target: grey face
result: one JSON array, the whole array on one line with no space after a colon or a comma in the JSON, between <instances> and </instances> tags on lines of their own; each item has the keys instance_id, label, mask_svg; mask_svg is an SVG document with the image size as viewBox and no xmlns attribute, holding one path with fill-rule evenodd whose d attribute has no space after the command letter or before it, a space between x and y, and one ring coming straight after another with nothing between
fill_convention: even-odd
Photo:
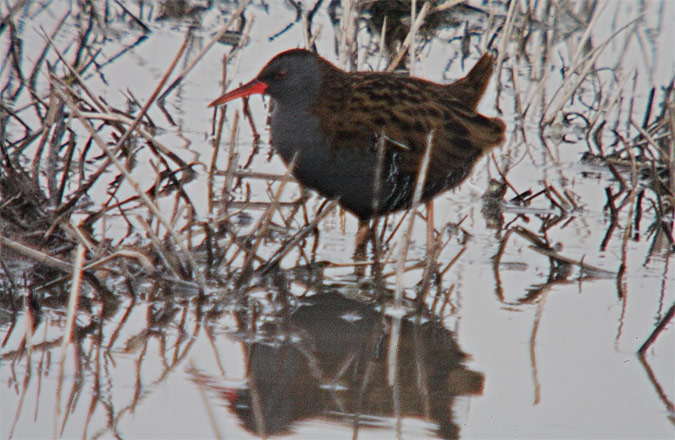
<instances>
[{"instance_id":1,"label":"grey face","mask_svg":"<svg viewBox=\"0 0 675 440\"><path fill-rule=\"evenodd\" d=\"M317 96L321 80L321 75L317 60L312 53L302 50L292 50L281 54L270 61L258 75L258 79L262 81L268 85L266 92L280 105L294 105L305 106L311 104Z\"/></svg>"}]
</instances>

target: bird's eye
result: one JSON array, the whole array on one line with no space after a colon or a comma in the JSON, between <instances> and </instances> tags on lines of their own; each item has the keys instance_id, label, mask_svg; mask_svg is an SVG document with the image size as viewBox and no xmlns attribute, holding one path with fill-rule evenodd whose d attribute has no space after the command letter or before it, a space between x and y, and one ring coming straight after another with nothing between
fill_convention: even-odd
<instances>
[{"instance_id":1,"label":"bird's eye","mask_svg":"<svg viewBox=\"0 0 675 440\"><path fill-rule=\"evenodd\" d=\"M282 69L278 71L277 71L276 75L278 79L282 79L286 77L287 73L287 70L283 69Z\"/></svg>"}]
</instances>

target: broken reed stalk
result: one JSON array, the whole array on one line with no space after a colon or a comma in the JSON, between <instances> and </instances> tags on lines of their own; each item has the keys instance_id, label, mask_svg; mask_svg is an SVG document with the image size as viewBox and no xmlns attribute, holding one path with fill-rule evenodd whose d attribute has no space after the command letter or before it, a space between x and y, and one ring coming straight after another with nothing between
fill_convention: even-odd
<instances>
[{"instance_id":1,"label":"broken reed stalk","mask_svg":"<svg viewBox=\"0 0 675 440\"><path fill-rule=\"evenodd\" d=\"M52 89L50 92L47 110L42 127L41 133L31 165L31 175L35 185L38 186L40 163L42 159L42 155L47 142L51 129L54 124L59 105Z\"/></svg>"},{"instance_id":2,"label":"broken reed stalk","mask_svg":"<svg viewBox=\"0 0 675 440\"><path fill-rule=\"evenodd\" d=\"M406 210L401 217L388 236L385 240L379 240L385 244L389 244L396 234L397 232L400 228L409 214L409 210ZM384 229L383 227L383 233L381 234L384 234Z\"/></svg>"},{"instance_id":3,"label":"broken reed stalk","mask_svg":"<svg viewBox=\"0 0 675 440\"><path fill-rule=\"evenodd\" d=\"M214 44L222 38L232 25L242 14L245 9L251 0L243 0L237 9L228 19L224 26L205 44L201 50L178 75L164 93L159 97L158 101L164 101L168 95L187 76L194 67L203 57Z\"/></svg>"},{"instance_id":4,"label":"broken reed stalk","mask_svg":"<svg viewBox=\"0 0 675 440\"><path fill-rule=\"evenodd\" d=\"M426 148L417 178L411 206L409 210L411 213L408 223L408 227L404 235L403 240L399 248L399 257L397 261L397 273L396 288L394 298L395 307L399 307L402 305L403 281L403 275L405 268L405 263L410 242L415 219L414 211L420 203L428 169L433 141L434 130L431 130L428 135Z\"/></svg>"},{"instance_id":5,"label":"broken reed stalk","mask_svg":"<svg viewBox=\"0 0 675 440\"><path fill-rule=\"evenodd\" d=\"M214 214L213 210L214 204L214 180L218 157L220 149L221 138L225 120L225 115L223 111L220 116L218 125L216 129L216 137L212 142L213 151L208 171L207 184L207 218L214 219ZM213 265L216 260L214 253L218 255L219 249L217 241L213 239L213 229L211 223L203 223L203 231L205 235L206 259L207 257L206 271L210 279L213 272ZM227 57L223 56L223 83L226 78L226 65Z\"/></svg>"},{"instance_id":6,"label":"broken reed stalk","mask_svg":"<svg viewBox=\"0 0 675 440\"><path fill-rule=\"evenodd\" d=\"M260 216L252 228L248 238L251 239L256 235L258 235L253 245L245 251L244 263L242 265L241 274L236 283L236 289L240 288L249 278L253 271L252 266L254 257L257 257L258 250L265 236L267 235L271 220L278 207L280 198L287 183L296 162L297 154L288 166L284 179L282 180L265 212Z\"/></svg>"},{"instance_id":7,"label":"broken reed stalk","mask_svg":"<svg viewBox=\"0 0 675 440\"><path fill-rule=\"evenodd\" d=\"M100 120L106 122L118 122L127 125L133 124L136 118L133 119L119 113L111 109L108 113L102 112L93 112L81 111L80 113L85 119L92 120ZM185 166L188 165L177 156L166 146L157 140L155 136L149 132L142 126L135 126L135 132L145 139L150 145L169 157L181 166Z\"/></svg>"},{"instance_id":8,"label":"broken reed stalk","mask_svg":"<svg viewBox=\"0 0 675 440\"><path fill-rule=\"evenodd\" d=\"M130 17L131 17L132 21L137 25L143 30L143 32L147 34L152 32L152 30L138 17L134 14L126 7L124 5L120 0L114 0L117 5Z\"/></svg>"},{"instance_id":9,"label":"broken reed stalk","mask_svg":"<svg viewBox=\"0 0 675 440\"><path fill-rule=\"evenodd\" d=\"M146 234L152 243L159 257L162 261L167 269L177 278L181 278L178 268L174 267L174 259L171 259L165 252L164 247L160 239L149 224L145 220L141 215L137 215L136 219L144 230L145 230Z\"/></svg>"},{"instance_id":10,"label":"broken reed stalk","mask_svg":"<svg viewBox=\"0 0 675 440\"><path fill-rule=\"evenodd\" d=\"M65 372L65 362L67 354L67 348L72 339L76 312L78 306L86 248L80 243L76 248L73 274L70 292L68 301L67 312L61 346L61 355L59 363L59 370L57 392L55 407L54 426L54 438L59 438L58 422L61 414L61 391L63 388L63 383Z\"/></svg>"},{"instance_id":11,"label":"broken reed stalk","mask_svg":"<svg viewBox=\"0 0 675 440\"><path fill-rule=\"evenodd\" d=\"M410 21L414 24L410 27L409 32L404 42L409 40L409 44L407 50L408 55L409 59L408 71L411 76L414 76L415 54L415 47L417 30L418 26L415 26L417 19L416 15L417 4L417 0L411 0L410 5ZM398 428L400 424L400 412L397 418L397 432L400 436L399 430ZM423 21L424 20L420 21L420 26ZM426 5L429 3L425 3L425 7Z\"/></svg>"},{"instance_id":12,"label":"broken reed stalk","mask_svg":"<svg viewBox=\"0 0 675 440\"><path fill-rule=\"evenodd\" d=\"M220 440L224 438L219 428L218 422L214 413L214 409L209 400L206 387L202 381L193 380L194 385L195 384L201 398L201 401L213 433L213 438ZM221 365L217 350L215 348L211 334L208 330L204 329L209 341L214 349L215 357L221 370L223 377L226 377L223 369ZM193 359L191 358L187 372L197 372L199 371Z\"/></svg>"},{"instance_id":13,"label":"broken reed stalk","mask_svg":"<svg viewBox=\"0 0 675 440\"><path fill-rule=\"evenodd\" d=\"M387 21L387 15L385 15L383 21L382 27L380 32L380 36L378 44L379 52L379 57L376 66L377 66L376 70L381 70L382 62L384 58L385 48L386 43Z\"/></svg>"},{"instance_id":14,"label":"broken reed stalk","mask_svg":"<svg viewBox=\"0 0 675 440\"><path fill-rule=\"evenodd\" d=\"M74 115L76 116L89 132L91 136L112 162L125 177L136 191L139 197L160 221L171 235L174 241L184 254L202 290L204 286L203 275L188 249L187 250L172 226L162 215L157 206L153 203L145 192L141 190L140 185L132 179L128 170L115 156L113 152L107 147L91 124L80 113L78 108L70 99L67 93L56 85L58 81L54 82L56 90ZM115 149L119 148L130 136L143 118L165 84L186 49L188 40L186 38L164 75L145 104L116 144ZM76 71L61 57L72 73ZM77 96L72 89L68 89L73 95ZM85 84L82 80L79 84Z\"/></svg>"},{"instance_id":15,"label":"broken reed stalk","mask_svg":"<svg viewBox=\"0 0 675 440\"><path fill-rule=\"evenodd\" d=\"M32 363L31 356L33 349L32 339L33 337L33 330L35 323L35 317L28 296L24 302L24 308L25 334L23 344L21 344L18 354L21 356L26 353L27 372L25 376L23 385L16 408L14 418L10 430L8 438L14 438L14 433L20 417L29 385L31 374ZM13 324L2 343L3 348L14 326ZM4 353L2 357L3 362L7 359L7 353ZM44 357L44 351L43 356L40 362L40 366ZM36 415L38 406L36 403ZM31 295L30 290L27 295Z\"/></svg>"},{"instance_id":16,"label":"broken reed stalk","mask_svg":"<svg viewBox=\"0 0 675 440\"><path fill-rule=\"evenodd\" d=\"M400 338L401 321L403 316L402 301L404 286L404 282L405 262L414 224L415 215L411 214L409 220L407 229L402 240L399 244L399 253L396 266L396 288L394 294L394 299L392 309L393 314L392 319L392 329L390 337L388 353L388 385L393 386L397 376L399 338ZM433 142L434 130L431 130L428 135L425 152L420 167L419 173L417 177L413 198L409 211L413 212L419 205L428 170Z\"/></svg>"},{"instance_id":17,"label":"broken reed stalk","mask_svg":"<svg viewBox=\"0 0 675 440\"><path fill-rule=\"evenodd\" d=\"M28 297L31 293L28 291L23 305L24 313L25 328L24 345L26 352L26 357L29 363L30 361L32 352L33 342L33 331L35 324L33 310L31 304ZM1 345L4 347L6 340L6 338Z\"/></svg>"},{"instance_id":18,"label":"broken reed stalk","mask_svg":"<svg viewBox=\"0 0 675 440\"><path fill-rule=\"evenodd\" d=\"M335 209L338 205L335 200L331 200L317 216L308 224L298 231L283 244L278 249L261 268L261 273L265 273L277 266L281 261L285 255L316 228L319 222Z\"/></svg>"},{"instance_id":19,"label":"broken reed stalk","mask_svg":"<svg viewBox=\"0 0 675 440\"><path fill-rule=\"evenodd\" d=\"M354 52L353 47L356 42L356 32L357 26L356 22L358 18L358 13L356 5L357 1L355 0L341 0L342 11L343 11L340 29L340 34L338 54L338 63L343 69L348 71L352 69L354 66L352 61ZM346 65L348 61L350 65Z\"/></svg>"},{"instance_id":20,"label":"broken reed stalk","mask_svg":"<svg viewBox=\"0 0 675 440\"><path fill-rule=\"evenodd\" d=\"M629 194L626 198L626 202L629 203L628 212L626 219L622 241L621 252L621 263L616 276L617 291L620 298L625 298L624 286L622 281L627 268L627 263L628 243L633 225L634 218L633 214L635 206L634 202L636 197L638 187L637 164L636 159L631 149L631 146L624 142L625 147L626 145L626 151L629 156L631 163L631 185ZM621 140L623 137L619 136Z\"/></svg>"},{"instance_id":21,"label":"broken reed stalk","mask_svg":"<svg viewBox=\"0 0 675 440\"><path fill-rule=\"evenodd\" d=\"M242 31L241 30L241 35L237 44L228 54L228 59L233 60L231 67L229 71L233 73L237 72L241 58L242 49L248 42L250 32L255 21L255 16L252 12L246 18L244 27ZM228 84L223 83L223 90L226 90L228 88ZM229 75L232 77L235 75Z\"/></svg>"},{"instance_id":22,"label":"broken reed stalk","mask_svg":"<svg viewBox=\"0 0 675 440\"><path fill-rule=\"evenodd\" d=\"M606 122L606 118L614 109L620 101L625 85L630 76L626 75L621 75L621 72L615 72L616 75L619 75L617 79L614 92L604 97L601 101L596 112L589 121L588 128L589 132L594 128L598 121Z\"/></svg>"},{"instance_id":23,"label":"broken reed stalk","mask_svg":"<svg viewBox=\"0 0 675 440\"><path fill-rule=\"evenodd\" d=\"M675 314L675 303L670 306L669 309L660 321L659 321L654 329L647 339L637 351L640 357L644 358L646 352L649 348L655 341L659 334L664 330L667 325L672 319Z\"/></svg>"},{"instance_id":24,"label":"broken reed stalk","mask_svg":"<svg viewBox=\"0 0 675 440\"><path fill-rule=\"evenodd\" d=\"M675 94L672 89L673 84L671 81L670 97L666 97L664 104L665 108L663 112L668 125L667 128L670 134L670 148L668 152L668 169L670 178L669 185L671 195L675 195Z\"/></svg>"},{"instance_id":25,"label":"broken reed stalk","mask_svg":"<svg viewBox=\"0 0 675 440\"><path fill-rule=\"evenodd\" d=\"M511 34L514 28L513 24L515 20L516 10L518 2L511 2L505 19L504 29L503 31L501 45L498 52L495 66L497 89L497 94L496 101L498 105L502 87L501 80L501 75L502 65L507 52L507 46L510 40L512 42L512 36Z\"/></svg>"},{"instance_id":26,"label":"broken reed stalk","mask_svg":"<svg viewBox=\"0 0 675 440\"><path fill-rule=\"evenodd\" d=\"M447 272L459 259L463 254L466 251L467 247L465 244L451 260L443 269L439 271L439 278L442 278Z\"/></svg>"},{"instance_id":27,"label":"broken reed stalk","mask_svg":"<svg viewBox=\"0 0 675 440\"><path fill-rule=\"evenodd\" d=\"M115 112L103 102L99 100L96 94L90 91L85 82L80 76L76 69L73 68L61 54L47 35L43 32L44 36L52 47L58 57L77 80L80 87L91 100L101 113L96 113L82 112L84 119L91 119L95 118L104 120L122 122L130 125L128 129L124 132L113 149L117 150L127 140L134 130L139 133L154 146L164 153L173 158L178 158L170 150L154 139L154 137L145 130L139 124L152 103L172 72L187 46L187 39L185 39L183 44L170 66L151 96L138 114L133 120ZM87 182L78 189L76 193L71 199L58 209L59 215L68 211L77 201L80 197L88 191L112 162L108 157L100 168L90 178ZM187 165L178 161L183 166Z\"/></svg>"},{"instance_id":28,"label":"broken reed stalk","mask_svg":"<svg viewBox=\"0 0 675 440\"><path fill-rule=\"evenodd\" d=\"M583 33L578 42L576 50L571 58L571 64L576 65L579 63L582 52L583 52L587 42L591 35L591 33L595 26L601 14L609 3L607 0L599 0L602 2L600 6L596 4L593 13L593 15L589 21Z\"/></svg>"},{"instance_id":29,"label":"broken reed stalk","mask_svg":"<svg viewBox=\"0 0 675 440\"><path fill-rule=\"evenodd\" d=\"M611 276L615 275L615 272L610 271L584 263L583 260L579 261L563 256L549 246L534 233L520 226L508 230L516 232L519 235L532 243L530 248L541 254L565 264L575 265L579 267L588 274L594 274L598 276ZM500 244L500 249L496 257L496 265L504 251L504 249ZM505 247L508 235L505 235L503 241L503 246Z\"/></svg>"},{"instance_id":30,"label":"broken reed stalk","mask_svg":"<svg viewBox=\"0 0 675 440\"><path fill-rule=\"evenodd\" d=\"M228 151L228 161L225 173L225 180L222 191L222 197L226 212L231 201L231 197L229 197L232 187L233 178L235 174L239 160L239 156L236 150L236 137L238 132L240 115L238 110L235 110L234 119L232 125L231 133Z\"/></svg>"},{"instance_id":31,"label":"broken reed stalk","mask_svg":"<svg viewBox=\"0 0 675 440\"><path fill-rule=\"evenodd\" d=\"M541 292L539 301L537 301L537 306L529 342L529 350L532 373L533 387L534 394L533 405L537 405L540 403L541 393L541 387L537 365L536 354L536 339L540 325L548 295L554 284L548 284Z\"/></svg>"},{"instance_id":32,"label":"broken reed stalk","mask_svg":"<svg viewBox=\"0 0 675 440\"><path fill-rule=\"evenodd\" d=\"M432 277L434 274L438 274L438 258L440 255L442 248L440 241L440 235L435 238L431 237L427 237L427 250L425 258L424 268L419 288L415 299L417 303L418 310L422 310L426 296L432 284ZM441 278L439 275L438 282L440 283ZM427 217L427 222L431 221ZM430 228L427 228L427 232L429 232Z\"/></svg>"},{"instance_id":33,"label":"broken reed stalk","mask_svg":"<svg viewBox=\"0 0 675 440\"><path fill-rule=\"evenodd\" d=\"M70 98L69 93L76 93L72 90L67 92L59 87L56 88L57 92L68 106L74 117L78 119L102 151L107 156L136 192L142 202L168 231L174 242L179 248L188 262L192 270L200 289L204 291L204 285L205 281L199 267L193 257L184 246L180 237L163 215L157 206L135 180L125 166L115 155L98 134L90 122L81 115L77 106Z\"/></svg>"},{"instance_id":34,"label":"broken reed stalk","mask_svg":"<svg viewBox=\"0 0 675 440\"><path fill-rule=\"evenodd\" d=\"M450 300L451 296L455 289L456 285L455 283L451 283L451 285L447 288L443 294L443 301L441 304L440 309L437 313L438 316L442 318L444 315L445 309L448 304L450 304ZM456 306L451 305L451 309L450 314L455 313ZM436 304L436 297L434 300L434 304Z\"/></svg>"},{"instance_id":35,"label":"broken reed stalk","mask_svg":"<svg viewBox=\"0 0 675 440\"><path fill-rule=\"evenodd\" d=\"M515 195L515 198L527 206L526 200L522 197L520 192L513 186L506 176L509 170L506 168L503 172L497 161L496 155L495 155L494 151L490 151L490 156L497 172L501 176L502 180L507 187L512 190ZM516 136L509 136L509 148L512 142Z\"/></svg>"},{"instance_id":36,"label":"broken reed stalk","mask_svg":"<svg viewBox=\"0 0 675 440\"><path fill-rule=\"evenodd\" d=\"M129 138L139 124L142 119L146 114L149 108L155 101L161 90L176 66L178 61L182 56L187 46L188 39L186 38L176 54L170 65L154 90L131 124L117 142L113 150L115 150L121 147Z\"/></svg>"},{"instance_id":37,"label":"broken reed stalk","mask_svg":"<svg viewBox=\"0 0 675 440\"><path fill-rule=\"evenodd\" d=\"M670 159L672 159L672 155L669 153L672 153L661 148L648 132L641 126L636 123L631 116L630 120L630 124L638 130L641 136L642 135L649 145L653 146L659 153L659 157L653 157L654 161L661 162L665 164L670 165ZM672 143L671 144L671 149L675 148ZM671 186L673 183L673 179L671 179Z\"/></svg>"},{"instance_id":38,"label":"broken reed stalk","mask_svg":"<svg viewBox=\"0 0 675 440\"><path fill-rule=\"evenodd\" d=\"M623 26L613 33L595 48L585 57L572 65L561 85L553 94L543 111L540 125L551 125L560 115L561 111L581 85L600 55L615 37L642 18L642 14Z\"/></svg>"},{"instance_id":39,"label":"broken reed stalk","mask_svg":"<svg viewBox=\"0 0 675 440\"><path fill-rule=\"evenodd\" d=\"M226 231L230 237L230 240L227 247L224 252L225 255L234 244L237 247L227 261L223 257L223 262L218 266L224 266L230 275L232 266L234 268L234 263L239 256L242 251L245 252L250 248L250 243L247 242L247 237L241 237L237 236L235 232L231 230ZM252 255L259 263L263 263L265 260L257 255Z\"/></svg>"},{"instance_id":40,"label":"broken reed stalk","mask_svg":"<svg viewBox=\"0 0 675 440\"><path fill-rule=\"evenodd\" d=\"M284 174L279 174L267 173L251 171L239 170L233 169L230 174L233 175L230 177L235 177L243 179L256 179L270 181L280 181L284 179ZM216 171L216 175L220 175L227 176L228 174L227 170L223 171L218 170L220 171ZM293 182L296 180L291 176L289 181ZM234 166L230 168L237 168Z\"/></svg>"},{"instance_id":41,"label":"broken reed stalk","mask_svg":"<svg viewBox=\"0 0 675 440\"><path fill-rule=\"evenodd\" d=\"M214 194L213 189L216 166L218 155L219 154L226 113L223 110L219 115L218 122L216 129L216 136L212 143L213 151L208 172L207 197L208 208L207 211L210 216L213 212ZM221 80L223 85L223 92L225 91L225 87L227 80L227 55L223 55L222 64L222 76ZM214 108L214 114L218 111Z\"/></svg>"},{"instance_id":42,"label":"broken reed stalk","mask_svg":"<svg viewBox=\"0 0 675 440\"><path fill-rule=\"evenodd\" d=\"M372 212L378 212L380 207L379 202L382 191L382 176L384 165L384 157L385 135L384 130L382 130L377 140L376 151L376 163L374 171L373 186ZM376 230L373 229L371 233L376 234ZM375 226L375 225L367 227L371 228Z\"/></svg>"},{"instance_id":43,"label":"broken reed stalk","mask_svg":"<svg viewBox=\"0 0 675 440\"><path fill-rule=\"evenodd\" d=\"M525 113L522 110L522 102L521 98L522 94L522 90L519 84L518 80L518 76L515 72L516 68L514 64L511 64L508 69L513 87L513 97L514 111L516 126L518 127L524 142L526 145L528 143L527 139L527 135L524 122Z\"/></svg>"},{"instance_id":44,"label":"broken reed stalk","mask_svg":"<svg viewBox=\"0 0 675 440\"><path fill-rule=\"evenodd\" d=\"M424 21L430 9L430 2L425 2L425 3L420 11L411 27L409 32L402 44L398 52L392 61L385 70L385 72L391 72L396 69L410 46L413 42L414 36L416 32L420 27ZM415 55L412 52L410 55L412 61Z\"/></svg>"},{"instance_id":45,"label":"broken reed stalk","mask_svg":"<svg viewBox=\"0 0 675 440\"><path fill-rule=\"evenodd\" d=\"M64 272L69 273L72 271L72 265L67 262L22 244L0 235L0 244L7 247L20 254L48 267Z\"/></svg>"},{"instance_id":46,"label":"broken reed stalk","mask_svg":"<svg viewBox=\"0 0 675 440\"><path fill-rule=\"evenodd\" d=\"M137 251L126 249L115 251L115 252L90 263L82 268L85 273L97 268L117 276L122 276L121 272L110 267L101 267L110 262L119 258L128 258L136 261L146 270L151 273L156 270L153 262L145 255ZM46 290L69 279L71 275L56 278L46 283L39 286L38 290ZM72 273L72 267L69 266L69 269L62 271L70 274ZM36 262L44 264L42 261L36 260Z\"/></svg>"}]
</instances>

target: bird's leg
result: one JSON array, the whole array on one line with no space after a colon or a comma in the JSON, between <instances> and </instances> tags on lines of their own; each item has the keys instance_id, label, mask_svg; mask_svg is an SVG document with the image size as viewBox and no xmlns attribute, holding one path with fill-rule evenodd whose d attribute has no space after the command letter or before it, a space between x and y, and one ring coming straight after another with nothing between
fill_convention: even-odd
<instances>
[{"instance_id":1,"label":"bird's leg","mask_svg":"<svg viewBox=\"0 0 675 440\"><path fill-rule=\"evenodd\" d=\"M362 264L366 259L366 254L369 237L372 233L372 230L368 221L359 219L359 229L356 234L355 239L355 247L353 257L354 262L356 263L354 267L354 273L357 279L363 278L365 275L365 268Z\"/></svg>"},{"instance_id":2,"label":"bird's leg","mask_svg":"<svg viewBox=\"0 0 675 440\"><path fill-rule=\"evenodd\" d=\"M374 217L371 227L370 239L372 246L372 251L373 255L372 262L372 274L375 287L376 286L384 286L384 281L382 273L382 269L381 256L383 251L378 233L379 221L379 217ZM383 231L386 226L386 216L385 221L382 227Z\"/></svg>"},{"instance_id":3,"label":"bird's leg","mask_svg":"<svg viewBox=\"0 0 675 440\"><path fill-rule=\"evenodd\" d=\"M365 258L365 251L367 247L369 235L372 231L369 221L365 220L359 220L359 228L356 234L355 239L355 255L360 250Z\"/></svg>"},{"instance_id":4,"label":"bird's leg","mask_svg":"<svg viewBox=\"0 0 675 440\"><path fill-rule=\"evenodd\" d=\"M426 244L427 256L431 253L433 248L435 239L434 234L434 227L433 204L433 200L429 200L426 204L426 210L427 214L426 223L427 229L426 240Z\"/></svg>"}]
</instances>

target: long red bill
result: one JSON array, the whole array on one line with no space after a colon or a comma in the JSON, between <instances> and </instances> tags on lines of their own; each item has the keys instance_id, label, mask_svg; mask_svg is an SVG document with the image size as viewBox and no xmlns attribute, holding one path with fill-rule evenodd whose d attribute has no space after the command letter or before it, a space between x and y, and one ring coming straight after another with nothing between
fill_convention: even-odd
<instances>
[{"instance_id":1,"label":"long red bill","mask_svg":"<svg viewBox=\"0 0 675 440\"><path fill-rule=\"evenodd\" d=\"M225 94L215 100L209 104L209 107L212 107L220 105L237 98L249 96L255 94L261 94L265 92L269 85L257 79L254 79L248 83Z\"/></svg>"}]
</instances>

